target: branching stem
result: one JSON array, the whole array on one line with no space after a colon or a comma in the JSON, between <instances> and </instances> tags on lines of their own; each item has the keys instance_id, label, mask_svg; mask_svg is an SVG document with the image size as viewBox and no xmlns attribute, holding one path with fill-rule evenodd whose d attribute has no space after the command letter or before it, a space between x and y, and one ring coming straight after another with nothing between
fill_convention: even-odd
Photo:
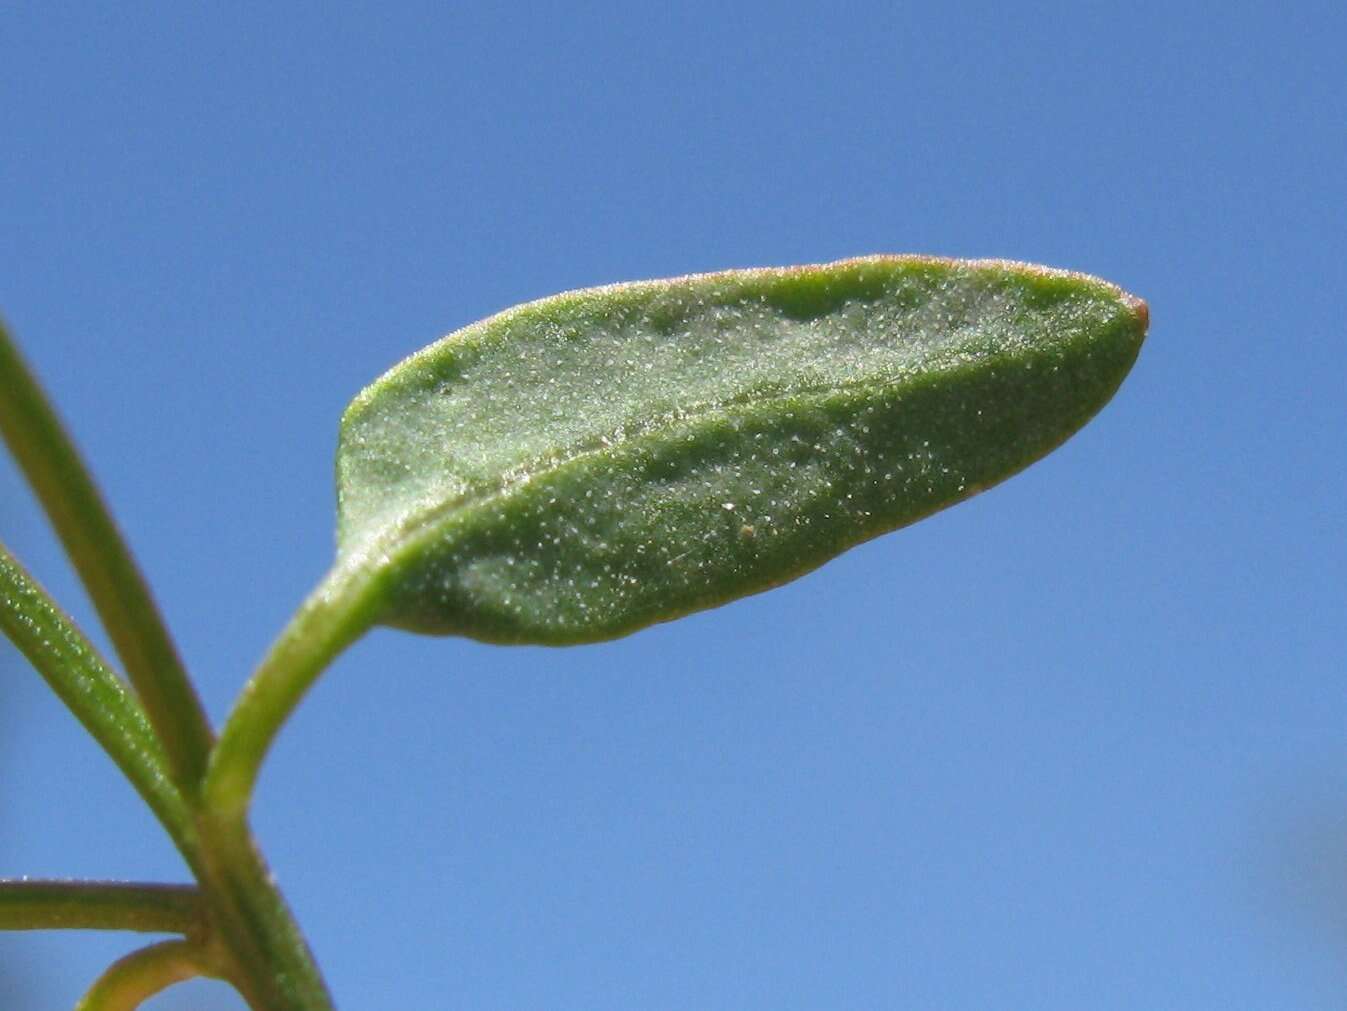
<instances>
[{"instance_id":1,"label":"branching stem","mask_svg":"<svg viewBox=\"0 0 1347 1011\"><path fill-rule=\"evenodd\" d=\"M0 430L53 525L92 601L168 754L182 796L192 797L205 771L212 740L208 721L143 577L88 471L48 400L0 322Z\"/></svg>"},{"instance_id":2,"label":"branching stem","mask_svg":"<svg viewBox=\"0 0 1347 1011\"><path fill-rule=\"evenodd\" d=\"M208 719L186 673L146 583L77 450L31 372L21 358L4 326L0 323L0 431L50 519L94 605L168 755L176 784L186 798L193 797L206 768L213 739Z\"/></svg>"}]
</instances>

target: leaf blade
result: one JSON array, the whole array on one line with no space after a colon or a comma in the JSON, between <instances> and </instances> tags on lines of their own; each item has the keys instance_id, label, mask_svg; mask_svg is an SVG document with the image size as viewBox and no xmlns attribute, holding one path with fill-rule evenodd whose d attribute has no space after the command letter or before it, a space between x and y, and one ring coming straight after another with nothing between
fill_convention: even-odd
<instances>
[{"instance_id":1,"label":"leaf blade","mask_svg":"<svg viewBox=\"0 0 1347 1011\"><path fill-rule=\"evenodd\" d=\"M879 257L804 268L734 272L573 292L516 308L451 335L396 367L356 398L343 420L338 458L340 559L387 568L383 623L425 632L462 634L489 641L561 644L609 638L786 582L855 544L914 521L1013 474L1065 440L1107 402L1138 353L1147 322L1144 304L1096 278L1003 262Z\"/></svg>"}]
</instances>

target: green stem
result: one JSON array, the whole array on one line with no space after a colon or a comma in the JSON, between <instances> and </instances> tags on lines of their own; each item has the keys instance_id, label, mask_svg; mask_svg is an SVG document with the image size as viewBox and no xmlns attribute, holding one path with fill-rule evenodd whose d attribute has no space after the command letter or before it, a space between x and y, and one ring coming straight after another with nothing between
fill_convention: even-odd
<instances>
[{"instance_id":1,"label":"green stem","mask_svg":"<svg viewBox=\"0 0 1347 1011\"><path fill-rule=\"evenodd\" d=\"M311 953L253 841L245 821L216 821L204 815L201 830L210 843L203 851L205 866L201 881L209 900L213 925L218 929L220 942L228 950L233 969L228 976L256 1011L333 1011L332 1000Z\"/></svg>"},{"instance_id":2,"label":"green stem","mask_svg":"<svg viewBox=\"0 0 1347 1011\"><path fill-rule=\"evenodd\" d=\"M155 730L163 741L178 787L190 800L205 772L213 740L209 722L184 669L147 586L81 458L31 372L20 357L6 329L0 323L0 431L43 506L85 586Z\"/></svg>"},{"instance_id":3,"label":"green stem","mask_svg":"<svg viewBox=\"0 0 1347 1011\"><path fill-rule=\"evenodd\" d=\"M200 930L204 922L199 890L193 886L120 882L22 880L0 880L0 930L49 929L90 929L189 934Z\"/></svg>"},{"instance_id":4,"label":"green stem","mask_svg":"<svg viewBox=\"0 0 1347 1011\"><path fill-rule=\"evenodd\" d=\"M197 949L185 940L165 941L133 952L112 965L95 983L76 1006L75 1011L133 1011L145 1001L173 984L204 975L213 975L200 963Z\"/></svg>"},{"instance_id":5,"label":"green stem","mask_svg":"<svg viewBox=\"0 0 1347 1011\"><path fill-rule=\"evenodd\" d=\"M201 793L199 834L203 841L204 874L201 878L218 929L236 964L235 982L253 1007L276 1011L329 1011L332 1002L310 953L255 846L247 823L247 809L262 761L283 724L321 671L371 625L375 611L372 581L358 564L336 567L304 603L273 646L242 693L218 740Z\"/></svg>"},{"instance_id":6,"label":"green stem","mask_svg":"<svg viewBox=\"0 0 1347 1011\"><path fill-rule=\"evenodd\" d=\"M0 544L0 625L133 783L174 839L202 886L200 898L232 970L228 974L254 1007L266 1011L330 1011L331 1000L300 933L251 841L244 818L214 819L202 814L202 829L168 776L166 756L134 697L70 621ZM155 893L156 907L147 894L132 895L113 886L81 886L17 882L0 889L0 927L131 925L139 916L166 929L177 929L174 910L181 893Z\"/></svg>"},{"instance_id":7,"label":"green stem","mask_svg":"<svg viewBox=\"0 0 1347 1011\"><path fill-rule=\"evenodd\" d=\"M10 638L125 775L160 820L190 865L196 861L196 833L192 815L170 776L168 760L139 703L72 621L0 543L0 629Z\"/></svg>"},{"instance_id":8,"label":"green stem","mask_svg":"<svg viewBox=\"0 0 1347 1011\"><path fill-rule=\"evenodd\" d=\"M278 732L321 672L344 650L368 630L374 622L378 608L377 577L370 576L371 568L357 557L333 568L292 618L245 687L221 731L202 791L202 807L214 817L240 821L245 815L261 765Z\"/></svg>"},{"instance_id":9,"label":"green stem","mask_svg":"<svg viewBox=\"0 0 1347 1011\"><path fill-rule=\"evenodd\" d=\"M211 960L257 1011L331 1011L332 1001L301 935L252 840L245 814L259 765L276 733L324 665L368 628L372 609L358 582L345 576L325 582L291 623L245 692L235 713L228 745L216 751L209 724L143 581L78 456L37 385L0 326L0 430L54 523L125 665L143 709L78 630L22 568L0 546L0 624L119 765L164 822L198 878L209 922L200 932L215 953ZM119 962L96 984L79 1007L88 1011L130 1008L174 981L203 973L204 951L179 943L148 948ZM127 910L56 911L59 897L47 896L47 911L31 892L26 907L16 895L15 919L123 917ZM204 782L208 769L217 770L213 802L205 801ZM114 906L127 896L103 896Z\"/></svg>"}]
</instances>

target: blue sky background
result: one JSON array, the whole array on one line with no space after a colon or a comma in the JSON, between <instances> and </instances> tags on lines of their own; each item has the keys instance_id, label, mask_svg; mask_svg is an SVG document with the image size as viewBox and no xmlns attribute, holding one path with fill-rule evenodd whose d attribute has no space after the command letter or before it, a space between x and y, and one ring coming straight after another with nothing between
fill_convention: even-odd
<instances>
[{"instance_id":1,"label":"blue sky background","mask_svg":"<svg viewBox=\"0 0 1347 1011\"><path fill-rule=\"evenodd\" d=\"M333 553L331 467L338 413L365 382L439 335L514 303L578 286L731 267L815 262L878 251L1012 257L1098 273L1149 299L1152 337L1118 398L1068 446L1009 483L933 519L858 549L789 587L606 645L563 650L503 649L378 631L339 661L290 725L263 776L255 826L344 1009L935 1009L1340 1008L1347 988L1347 653L1344 649L1344 235L1347 231L1347 15L1340 4L582 4L578 5L11 3L0 16L0 307L76 433L147 570L215 720ZM8 647L0 655L0 874L182 880L182 864L116 771ZM0 935L0 1008L66 1008L134 936ZM2 536L79 618L89 609L16 473L0 468ZM241 1009L223 985L191 984L154 1001L154 1011Z\"/></svg>"}]
</instances>

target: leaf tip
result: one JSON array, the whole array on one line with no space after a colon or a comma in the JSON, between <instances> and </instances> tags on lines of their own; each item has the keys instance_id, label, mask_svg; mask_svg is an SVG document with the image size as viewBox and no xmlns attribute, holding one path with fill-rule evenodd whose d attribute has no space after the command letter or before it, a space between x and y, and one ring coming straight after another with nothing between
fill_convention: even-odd
<instances>
[{"instance_id":1,"label":"leaf tip","mask_svg":"<svg viewBox=\"0 0 1347 1011\"><path fill-rule=\"evenodd\" d=\"M1142 299L1123 291L1122 300L1136 320L1141 334L1145 335L1149 327L1150 319L1148 304Z\"/></svg>"}]
</instances>

